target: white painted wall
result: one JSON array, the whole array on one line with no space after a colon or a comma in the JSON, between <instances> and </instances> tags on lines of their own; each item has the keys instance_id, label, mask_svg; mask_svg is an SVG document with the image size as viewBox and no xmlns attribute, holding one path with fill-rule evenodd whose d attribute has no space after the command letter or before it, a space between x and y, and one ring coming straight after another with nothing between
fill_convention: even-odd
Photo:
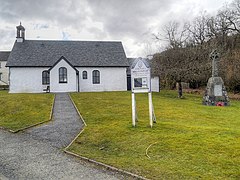
<instances>
[{"instance_id":1,"label":"white painted wall","mask_svg":"<svg viewBox=\"0 0 240 180\"><path fill-rule=\"evenodd\" d=\"M63 59L64 60L59 61L59 63L50 70L50 92L76 92L77 90L77 81L76 70L74 69ZM66 67L67 69L67 83L59 83L59 68L61 67Z\"/></svg>"},{"instance_id":2,"label":"white painted wall","mask_svg":"<svg viewBox=\"0 0 240 180\"><path fill-rule=\"evenodd\" d=\"M46 85L42 85L42 71L50 69L48 68L35 68L37 67L31 68L14 67L10 67L9 70L10 87L9 92L12 93L39 93L43 92L43 89L46 88Z\"/></svg>"},{"instance_id":3,"label":"white painted wall","mask_svg":"<svg viewBox=\"0 0 240 180\"><path fill-rule=\"evenodd\" d=\"M80 88L80 92L102 91L126 91L127 89L127 81L126 68L122 67L78 67L79 73ZM100 72L100 84L93 84L92 81L92 71L95 70L99 70ZM82 73L83 71L87 71L87 75L88 75L87 79L83 79L82 77Z\"/></svg>"},{"instance_id":4,"label":"white painted wall","mask_svg":"<svg viewBox=\"0 0 240 180\"><path fill-rule=\"evenodd\" d=\"M89 67L84 68L79 66L79 80L80 92L105 91L127 91L127 83L126 68L112 67L95 67L97 68ZM38 68L34 67L30 68L10 67L10 86L9 93L40 93L44 92L43 89L45 89L47 85L42 85L42 72L50 68ZM51 69L50 74L50 92L72 92L77 91L77 79L76 72L65 60L61 60L55 67ZM59 83L59 67L66 67L68 75L68 83ZM92 84L92 70L100 70L100 84ZM88 79L82 79L82 73L84 70L87 71Z\"/></svg>"},{"instance_id":5,"label":"white painted wall","mask_svg":"<svg viewBox=\"0 0 240 180\"><path fill-rule=\"evenodd\" d=\"M159 84L159 77L157 76L153 76L155 77L151 77L151 88L153 92L159 92L160 89Z\"/></svg>"},{"instance_id":6,"label":"white painted wall","mask_svg":"<svg viewBox=\"0 0 240 180\"><path fill-rule=\"evenodd\" d=\"M9 68L5 67L7 62L8 61L0 61L0 72L1 76L0 85L5 85L9 84L9 78L8 80L9 72Z\"/></svg>"}]
</instances>

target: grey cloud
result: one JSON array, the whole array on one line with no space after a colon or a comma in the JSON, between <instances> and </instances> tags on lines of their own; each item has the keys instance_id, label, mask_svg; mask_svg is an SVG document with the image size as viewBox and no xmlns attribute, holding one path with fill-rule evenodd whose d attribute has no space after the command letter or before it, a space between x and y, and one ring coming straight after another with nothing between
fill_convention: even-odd
<instances>
[{"instance_id":1,"label":"grey cloud","mask_svg":"<svg viewBox=\"0 0 240 180\"><path fill-rule=\"evenodd\" d=\"M34 27L34 29L48 29L49 27L49 25L47 24L35 24Z\"/></svg>"},{"instance_id":2,"label":"grey cloud","mask_svg":"<svg viewBox=\"0 0 240 180\"><path fill-rule=\"evenodd\" d=\"M9 30L9 28L5 29L0 29L0 34L3 35L5 35L0 38L1 50L8 50L12 47L15 40L15 32Z\"/></svg>"},{"instance_id":3,"label":"grey cloud","mask_svg":"<svg viewBox=\"0 0 240 180\"><path fill-rule=\"evenodd\" d=\"M80 33L84 29L93 35L96 39L103 40L122 40L128 38L132 39L137 48L137 44L143 42L145 38L150 38L146 34L149 30L148 24L153 19L159 16L160 18L162 11L168 9L171 5L172 0L153 0L149 1L145 0L83 0L80 1L76 0L43 0L39 1L25 0L0 0L0 21L6 22L17 25L21 20L24 26L24 21L32 22L37 29L47 28L52 25L56 25L60 28L75 29ZM103 29L101 28L88 26L88 20L90 19L94 22L99 22L103 25ZM64 30L63 38L68 39L72 36L69 33L68 36ZM128 52L130 52L130 48L128 48ZM15 29L11 30L15 32Z\"/></svg>"},{"instance_id":4,"label":"grey cloud","mask_svg":"<svg viewBox=\"0 0 240 180\"><path fill-rule=\"evenodd\" d=\"M145 33L148 28L147 26L151 19L161 15L161 11L165 10L171 6L171 0L161 0L163 1L155 0L150 1L142 0L121 1L117 0L103 0L101 1L88 1L89 5L92 10L93 14L92 15L92 19L103 23L105 32L106 30L111 35L119 37L124 36L132 36L138 37Z\"/></svg>"},{"instance_id":5,"label":"grey cloud","mask_svg":"<svg viewBox=\"0 0 240 180\"><path fill-rule=\"evenodd\" d=\"M94 37L98 40L102 40L107 39L108 35L108 33L107 32L95 27L90 27L92 28L87 28L87 31L91 33L92 34L94 34Z\"/></svg>"},{"instance_id":6,"label":"grey cloud","mask_svg":"<svg viewBox=\"0 0 240 180\"><path fill-rule=\"evenodd\" d=\"M75 32L87 32L93 35L96 39L105 40L124 40L129 39L128 44L134 44L136 48L138 47L142 47L145 42L150 39L153 29L158 31L163 23L169 20L170 16L173 16L174 12L173 5L180 4L183 2L181 6L187 10L188 6L188 1L184 0L103 0L0 0L0 24L11 24L14 29L10 30L12 35L15 31L15 26L19 24L19 21L30 23L37 26L34 28L45 29L52 26L56 26L64 32L63 38L71 38L71 32L65 32L68 31L75 30ZM136 52L136 50L132 50L131 47L127 47L127 52ZM4 30L5 35L4 39L9 38L9 33ZM8 41L12 40L16 36L14 34ZM0 27L0 31L7 29L4 27ZM191 13L190 9L185 15ZM97 26L100 21L101 28ZM179 16L176 10L175 16ZM184 19L180 15L178 19ZM94 22L95 24L91 25L90 22ZM4 41L4 43L9 43L9 42ZM152 23L154 20L154 26Z\"/></svg>"},{"instance_id":7,"label":"grey cloud","mask_svg":"<svg viewBox=\"0 0 240 180\"><path fill-rule=\"evenodd\" d=\"M58 1L60 0L43 0L39 1L25 0L10 0L6 1L4 0L0 0L0 18L2 21L14 23L21 21L35 21L36 23L40 20L45 21L56 24L60 26L71 26L73 27L84 26L83 22L86 18L86 13L83 0L80 4L78 1L71 0L73 1L64 0Z\"/></svg>"}]
</instances>

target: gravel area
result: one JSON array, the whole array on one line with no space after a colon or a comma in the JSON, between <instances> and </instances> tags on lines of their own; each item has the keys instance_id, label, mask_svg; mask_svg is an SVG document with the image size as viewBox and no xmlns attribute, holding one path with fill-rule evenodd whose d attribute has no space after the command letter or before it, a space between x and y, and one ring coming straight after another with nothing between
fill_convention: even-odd
<instances>
[{"instance_id":1,"label":"gravel area","mask_svg":"<svg viewBox=\"0 0 240 180\"><path fill-rule=\"evenodd\" d=\"M38 179L65 179L69 180L74 179L79 179L84 180L90 179L94 180L98 179L102 179L106 180L111 179L128 179L131 177L127 177L119 173L111 171L99 166L83 161L78 158L67 154L62 151L62 148L66 147L80 131L83 125L67 93L58 93L56 96L52 122L15 134L0 129L0 179L29 179L33 180Z\"/></svg>"},{"instance_id":2,"label":"gravel area","mask_svg":"<svg viewBox=\"0 0 240 180\"><path fill-rule=\"evenodd\" d=\"M0 129L0 179L32 179L30 180L39 179L81 179L121 179L125 179L125 177L118 173L109 171L103 168L87 162L81 160L72 156L68 155L58 148L53 146L49 143L48 143L34 139L32 139L31 135L22 132L17 134L13 134Z\"/></svg>"},{"instance_id":3,"label":"gravel area","mask_svg":"<svg viewBox=\"0 0 240 180\"><path fill-rule=\"evenodd\" d=\"M79 116L72 103L67 93L57 93L55 97L55 102L53 112L53 119L51 122L26 130L26 133L30 134L33 138L41 140L50 142L53 146L58 147L60 148L65 147L69 144L80 131L83 126L83 122L81 121Z\"/></svg>"}]
</instances>

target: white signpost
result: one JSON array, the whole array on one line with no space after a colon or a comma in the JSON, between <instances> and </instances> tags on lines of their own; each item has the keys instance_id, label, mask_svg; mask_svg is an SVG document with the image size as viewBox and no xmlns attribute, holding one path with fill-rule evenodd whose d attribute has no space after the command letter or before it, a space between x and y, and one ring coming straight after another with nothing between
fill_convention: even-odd
<instances>
[{"instance_id":1,"label":"white signpost","mask_svg":"<svg viewBox=\"0 0 240 180\"><path fill-rule=\"evenodd\" d=\"M153 122L156 122L152 101L151 84L151 76L150 67L148 63L148 62L141 58L137 58L132 65L131 70L131 74L132 94L132 124L134 128L136 125L137 118L136 107L135 93L148 93L149 105L149 111L150 127L154 126L153 125Z\"/></svg>"}]
</instances>

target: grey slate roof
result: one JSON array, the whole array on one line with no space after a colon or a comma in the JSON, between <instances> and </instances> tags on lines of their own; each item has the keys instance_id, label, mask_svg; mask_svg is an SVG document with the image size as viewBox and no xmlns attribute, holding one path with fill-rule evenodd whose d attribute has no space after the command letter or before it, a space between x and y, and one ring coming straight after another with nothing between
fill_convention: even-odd
<instances>
[{"instance_id":1,"label":"grey slate roof","mask_svg":"<svg viewBox=\"0 0 240 180\"><path fill-rule=\"evenodd\" d=\"M61 56L64 56L73 66L78 67L102 67L125 67L129 66L123 47L121 42L105 41L56 41L34 40L26 40L22 43L16 41L14 45L6 66L13 67L13 66L20 67L49 67L53 66L56 61L58 61Z\"/></svg>"},{"instance_id":2,"label":"grey slate roof","mask_svg":"<svg viewBox=\"0 0 240 180\"><path fill-rule=\"evenodd\" d=\"M0 51L0 61L7 61L10 54L10 51Z\"/></svg>"}]
</instances>

